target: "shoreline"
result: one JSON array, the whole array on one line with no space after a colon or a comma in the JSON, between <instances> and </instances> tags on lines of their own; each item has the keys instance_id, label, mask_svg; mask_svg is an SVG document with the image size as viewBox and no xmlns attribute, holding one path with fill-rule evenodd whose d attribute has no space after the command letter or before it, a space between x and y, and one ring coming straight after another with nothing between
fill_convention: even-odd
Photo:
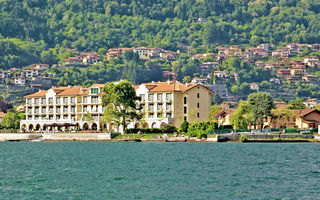
<instances>
[{"instance_id":1,"label":"shoreline","mask_svg":"<svg viewBox=\"0 0 320 200\"><path fill-rule=\"evenodd\" d=\"M123 138L119 139L115 138L112 138L112 134L104 133L95 133L87 134L89 133L73 134L68 133L64 134L56 134L58 133L48 134L32 133L28 134L20 133L18 134L0 134L0 142L158 142L185 142L192 143L196 142L205 143L240 143L239 140L226 140L226 136L220 135L215 138L204 138L200 139L196 138L191 138L184 136L169 136L165 135L154 138L147 139L137 138ZM242 142L245 143L307 143L320 142L320 136L318 135L311 136L295 135L286 135L286 137L278 138L274 137L270 138L270 136L266 135L255 135Z\"/></svg>"}]
</instances>

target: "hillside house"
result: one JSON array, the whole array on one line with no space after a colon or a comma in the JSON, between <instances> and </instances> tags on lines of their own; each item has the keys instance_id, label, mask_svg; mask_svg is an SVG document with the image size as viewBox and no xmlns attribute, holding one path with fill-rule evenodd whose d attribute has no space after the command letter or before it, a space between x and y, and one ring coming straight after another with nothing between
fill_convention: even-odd
<instances>
[{"instance_id":1,"label":"hillside house","mask_svg":"<svg viewBox=\"0 0 320 200\"><path fill-rule=\"evenodd\" d=\"M77 57L70 57L67 59L65 59L65 64L80 64L81 62L81 60Z\"/></svg>"},{"instance_id":2,"label":"hillside house","mask_svg":"<svg viewBox=\"0 0 320 200\"><path fill-rule=\"evenodd\" d=\"M44 70L50 69L49 68L49 64L34 64L34 67L37 68Z\"/></svg>"},{"instance_id":3,"label":"hillside house","mask_svg":"<svg viewBox=\"0 0 320 200\"><path fill-rule=\"evenodd\" d=\"M312 109L316 107L318 105L320 105L320 99L314 98L312 99L306 99L308 100L304 101L304 105L305 105L307 109Z\"/></svg>"},{"instance_id":4,"label":"hillside house","mask_svg":"<svg viewBox=\"0 0 320 200\"><path fill-rule=\"evenodd\" d=\"M277 75L280 76L289 76L291 74L290 69L278 69L277 71Z\"/></svg>"},{"instance_id":5,"label":"hillside house","mask_svg":"<svg viewBox=\"0 0 320 200\"><path fill-rule=\"evenodd\" d=\"M111 48L108 50L108 54L107 52L106 55L108 61L113 58L116 59L117 59L126 51L130 51L134 49L131 48Z\"/></svg>"},{"instance_id":6,"label":"hillside house","mask_svg":"<svg viewBox=\"0 0 320 200\"><path fill-rule=\"evenodd\" d=\"M318 67L320 63L319 64L319 59L316 57L307 57L306 59L305 57L303 62L310 67Z\"/></svg>"},{"instance_id":7,"label":"hillside house","mask_svg":"<svg viewBox=\"0 0 320 200\"><path fill-rule=\"evenodd\" d=\"M16 76L14 79L14 84L17 85L24 86L26 83L26 78L22 76Z\"/></svg>"},{"instance_id":8,"label":"hillside house","mask_svg":"<svg viewBox=\"0 0 320 200\"><path fill-rule=\"evenodd\" d=\"M226 78L230 78L230 74L226 71L215 71L214 70L213 75L219 78L224 78L222 79Z\"/></svg>"},{"instance_id":9,"label":"hillside house","mask_svg":"<svg viewBox=\"0 0 320 200\"><path fill-rule=\"evenodd\" d=\"M253 91L259 92L259 85L256 83L252 83L248 84L250 85L250 90L255 90Z\"/></svg>"}]
</instances>

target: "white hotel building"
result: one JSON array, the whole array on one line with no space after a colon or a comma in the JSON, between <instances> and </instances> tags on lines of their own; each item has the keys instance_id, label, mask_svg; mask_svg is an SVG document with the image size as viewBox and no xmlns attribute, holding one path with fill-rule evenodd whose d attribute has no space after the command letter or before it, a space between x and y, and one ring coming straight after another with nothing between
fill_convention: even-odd
<instances>
[{"instance_id":1,"label":"white hotel building","mask_svg":"<svg viewBox=\"0 0 320 200\"><path fill-rule=\"evenodd\" d=\"M86 130L101 131L107 129L110 131L122 131L121 127L112 127L101 121L104 109L102 105L103 84L95 84L88 88L84 88L79 86L67 87L53 87L48 90L41 90L33 94L25 96L26 102L26 120L22 120L20 124L20 129L27 132L36 131L45 131ZM211 104L211 97L212 91L200 84L184 84L177 82L169 81L167 82L159 82L145 83L138 86L134 86L136 93L141 99L140 104L144 107L143 111L144 117L140 122L133 122L128 124L128 128L159 128L167 124L179 127L184 120L191 121L207 121Z\"/></svg>"}]
</instances>

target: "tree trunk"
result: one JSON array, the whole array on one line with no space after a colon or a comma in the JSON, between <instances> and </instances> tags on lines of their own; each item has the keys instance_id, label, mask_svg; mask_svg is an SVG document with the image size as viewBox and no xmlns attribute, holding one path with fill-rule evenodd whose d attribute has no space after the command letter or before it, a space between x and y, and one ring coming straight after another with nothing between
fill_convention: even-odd
<instances>
[{"instance_id":1,"label":"tree trunk","mask_svg":"<svg viewBox=\"0 0 320 200\"><path fill-rule=\"evenodd\" d=\"M123 130L123 134L125 134L126 128L126 122L125 117L123 117L122 124L123 128L122 126Z\"/></svg>"}]
</instances>

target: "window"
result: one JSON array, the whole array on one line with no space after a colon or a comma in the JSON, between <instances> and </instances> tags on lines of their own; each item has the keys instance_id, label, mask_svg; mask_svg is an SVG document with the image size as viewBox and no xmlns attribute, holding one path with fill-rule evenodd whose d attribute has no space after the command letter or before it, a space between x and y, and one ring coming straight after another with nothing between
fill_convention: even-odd
<instances>
[{"instance_id":1,"label":"window","mask_svg":"<svg viewBox=\"0 0 320 200\"><path fill-rule=\"evenodd\" d=\"M99 88L91 88L91 94L99 94Z\"/></svg>"},{"instance_id":2,"label":"window","mask_svg":"<svg viewBox=\"0 0 320 200\"><path fill-rule=\"evenodd\" d=\"M83 106L83 112L87 112L87 106Z\"/></svg>"},{"instance_id":3,"label":"window","mask_svg":"<svg viewBox=\"0 0 320 200\"><path fill-rule=\"evenodd\" d=\"M64 115L63 118L64 119L68 119L68 115Z\"/></svg>"},{"instance_id":4,"label":"window","mask_svg":"<svg viewBox=\"0 0 320 200\"><path fill-rule=\"evenodd\" d=\"M53 120L53 115L49 115L49 120Z\"/></svg>"},{"instance_id":5,"label":"window","mask_svg":"<svg viewBox=\"0 0 320 200\"><path fill-rule=\"evenodd\" d=\"M46 113L46 108L42 108L42 113Z\"/></svg>"},{"instance_id":6,"label":"window","mask_svg":"<svg viewBox=\"0 0 320 200\"><path fill-rule=\"evenodd\" d=\"M83 97L83 103L87 103L87 97Z\"/></svg>"},{"instance_id":7,"label":"window","mask_svg":"<svg viewBox=\"0 0 320 200\"><path fill-rule=\"evenodd\" d=\"M162 109L162 104L157 104L157 111L161 111Z\"/></svg>"},{"instance_id":8,"label":"window","mask_svg":"<svg viewBox=\"0 0 320 200\"><path fill-rule=\"evenodd\" d=\"M56 108L56 112L59 113L61 112L61 110L60 106Z\"/></svg>"},{"instance_id":9,"label":"window","mask_svg":"<svg viewBox=\"0 0 320 200\"><path fill-rule=\"evenodd\" d=\"M63 103L66 104L67 104L68 100L68 97L64 97L63 99Z\"/></svg>"},{"instance_id":10,"label":"window","mask_svg":"<svg viewBox=\"0 0 320 200\"><path fill-rule=\"evenodd\" d=\"M148 100L151 101L153 101L153 94L149 94L148 96Z\"/></svg>"},{"instance_id":11,"label":"window","mask_svg":"<svg viewBox=\"0 0 320 200\"><path fill-rule=\"evenodd\" d=\"M188 113L187 112L187 107L184 107L184 114Z\"/></svg>"},{"instance_id":12,"label":"window","mask_svg":"<svg viewBox=\"0 0 320 200\"><path fill-rule=\"evenodd\" d=\"M161 103L162 99L162 94L157 94L157 101L160 101Z\"/></svg>"},{"instance_id":13,"label":"window","mask_svg":"<svg viewBox=\"0 0 320 200\"><path fill-rule=\"evenodd\" d=\"M58 120L60 120L60 115L57 115L56 118Z\"/></svg>"},{"instance_id":14,"label":"window","mask_svg":"<svg viewBox=\"0 0 320 200\"><path fill-rule=\"evenodd\" d=\"M35 98L35 104L39 104L39 99L37 98Z\"/></svg>"},{"instance_id":15,"label":"window","mask_svg":"<svg viewBox=\"0 0 320 200\"><path fill-rule=\"evenodd\" d=\"M157 113L157 118L161 118L162 116L162 114L161 113Z\"/></svg>"},{"instance_id":16,"label":"window","mask_svg":"<svg viewBox=\"0 0 320 200\"><path fill-rule=\"evenodd\" d=\"M98 96L92 96L91 99L91 103L98 103Z\"/></svg>"},{"instance_id":17,"label":"window","mask_svg":"<svg viewBox=\"0 0 320 200\"><path fill-rule=\"evenodd\" d=\"M197 108L200 108L200 103L197 103Z\"/></svg>"},{"instance_id":18,"label":"window","mask_svg":"<svg viewBox=\"0 0 320 200\"><path fill-rule=\"evenodd\" d=\"M49 98L49 105L52 105L53 103L53 98Z\"/></svg>"},{"instance_id":19,"label":"window","mask_svg":"<svg viewBox=\"0 0 320 200\"><path fill-rule=\"evenodd\" d=\"M74 113L75 111L75 106L72 106L71 108L71 112Z\"/></svg>"},{"instance_id":20,"label":"window","mask_svg":"<svg viewBox=\"0 0 320 200\"><path fill-rule=\"evenodd\" d=\"M166 104L166 109L167 111L171 111L172 107L172 105L173 104L170 103Z\"/></svg>"},{"instance_id":21,"label":"window","mask_svg":"<svg viewBox=\"0 0 320 200\"><path fill-rule=\"evenodd\" d=\"M68 112L68 108L69 107L65 106L63 108L63 113L67 113Z\"/></svg>"},{"instance_id":22,"label":"window","mask_svg":"<svg viewBox=\"0 0 320 200\"><path fill-rule=\"evenodd\" d=\"M184 104L187 104L187 97L184 97Z\"/></svg>"},{"instance_id":23,"label":"window","mask_svg":"<svg viewBox=\"0 0 320 200\"><path fill-rule=\"evenodd\" d=\"M75 102L75 97L71 97L71 103L74 104Z\"/></svg>"},{"instance_id":24,"label":"window","mask_svg":"<svg viewBox=\"0 0 320 200\"><path fill-rule=\"evenodd\" d=\"M197 98L200 98L200 94L198 92L197 94Z\"/></svg>"},{"instance_id":25,"label":"window","mask_svg":"<svg viewBox=\"0 0 320 200\"><path fill-rule=\"evenodd\" d=\"M172 100L172 96L171 93L167 93L166 95L166 99L167 101L171 101Z\"/></svg>"},{"instance_id":26,"label":"window","mask_svg":"<svg viewBox=\"0 0 320 200\"><path fill-rule=\"evenodd\" d=\"M141 99L141 102L145 102L145 95L143 94L140 95Z\"/></svg>"},{"instance_id":27,"label":"window","mask_svg":"<svg viewBox=\"0 0 320 200\"><path fill-rule=\"evenodd\" d=\"M187 121L187 117L185 115L184 120L185 121Z\"/></svg>"},{"instance_id":28,"label":"window","mask_svg":"<svg viewBox=\"0 0 320 200\"><path fill-rule=\"evenodd\" d=\"M197 113L197 117L200 118L200 113Z\"/></svg>"},{"instance_id":29,"label":"window","mask_svg":"<svg viewBox=\"0 0 320 200\"><path fill-rule=\"evenodd\" d=\"M153 112L154 110L154 104L149 104L149 108L150 112Z\"/></svg>"},{"instance_id":30,"label":"window","mask_svg":"<svg viewBox=\"0 0 320 200\"><path fill-rule=\"evenodd\" d=\"M154 113L149 113L149 117L152 118L154 118Z\"/></svg>"},{"instance_id":31,"label":"window","mask_svg":"<svg viewBox=\"0 0 320 200\"><path fill-rule=\"evenodd\" d=\"M61 102L60 101L60 97L59 97L57 98L56 99L56 104L60 104Z\"/></svg>"},{"instance_id":32,"label":"window","mask_svg":"<svg viewBox=\"0 0 320 200\"><path fill-rule=\"evenodd\" d=\"M46 99L44 98L41 99L41 104L44 105L45 105L45 103Z\"/></svg>"},{"instance_id":33,"label":"window","mask_svg":"<svg viewBox=\"0 0 320 200\"><path fill-rule=\"evenodd\" d=\"M168 118L172 118L172 113L166 113L166 117Z\"/></svg>"}]
</instances>

